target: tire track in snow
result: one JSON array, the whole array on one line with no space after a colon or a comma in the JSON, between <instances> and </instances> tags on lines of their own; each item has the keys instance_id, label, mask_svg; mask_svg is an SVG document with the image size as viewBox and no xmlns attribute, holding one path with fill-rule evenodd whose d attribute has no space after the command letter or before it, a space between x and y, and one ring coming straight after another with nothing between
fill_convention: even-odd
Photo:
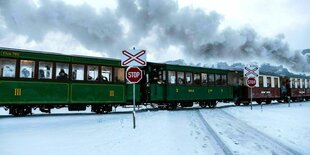
<instances>
[{"instance_id":1,"label":"tire track in snow","mask_svg":"<svg viewBox=\"0 0 310 155\"><path fill-rule=\"evenodd\" d=\"M299 155L302 154L293 149L285 145L262 132L250 126L241 120L228 113L221 109L214 109L211 111L205 111L208 113L204 113L203 119L207 118L214 119L208 121L211 122L210 126L220 134L224 142L228 143L232 141L230 145L235 149L240 149L234 152L239 152L243 155L242 151L253 151L252 154L262 154L267 153L274 154ZM221 129L222 126L226 129ZM250 152L245 152L248 153ZM241 145L241 149L240 148Z\"/></svg>"},{"instance_id":2,"label":"tire track in snow","mask_svg":"<svg viewBox=\"0 0 310 155\"><path fill-rule=\"evenodd\" d=\"M198 117L201 121L202 123L205 127L208 132L212 137L213 142L218 148L219 146L218 150L222 150L226 155L233 155L233 153L231 151L221 139L212 128L208 123L203 117L200 111L198 110L196 110Z\"/></svg>"}]
</instances>

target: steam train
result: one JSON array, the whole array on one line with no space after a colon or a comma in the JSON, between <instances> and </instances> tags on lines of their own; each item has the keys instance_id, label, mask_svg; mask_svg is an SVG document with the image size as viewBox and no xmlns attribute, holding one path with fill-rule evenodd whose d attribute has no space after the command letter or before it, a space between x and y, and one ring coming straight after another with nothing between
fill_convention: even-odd
<instances>
[{"instance_id":1,"label":"steam train","mask_svg":"<svg viewBox=\"0 0 310 155\"><path fill-rule=\"evenodd\" d=\"M245 80L241 71L237 70L225 70L199 67L174 65L168 64L148 62L146 66L142 67L143 73L143 78L136 86L135 93L133 92L132 85L125 81L125 68L121 66L121 61L116 59L111 59L73 55L67 55L18 49L0 48L0 106L9 111L9 115L20 116L31 114L33 109L38 109L42 112L50 113L52 108L57 108L68 107L68 111L79 111L86 110L86 107L90 106L92 112L99 113L107 113L112 111L112 107L131 105L134 93L137 104L157 104L159 109L168 109L173 110L179 107L190 107L194 104L198 104L203 108L207 107L214 108L218 102L233 102L238 106L242 104L247 106L250 102L250 90L245 84ZM273 99L279 102L286 102L306 100L310 99L310 77L286 77L268 73L263 73L255 80L259 81L253 89L253 100L260 104L264 102L269 105Z\"/></svg>"}]
</instances>

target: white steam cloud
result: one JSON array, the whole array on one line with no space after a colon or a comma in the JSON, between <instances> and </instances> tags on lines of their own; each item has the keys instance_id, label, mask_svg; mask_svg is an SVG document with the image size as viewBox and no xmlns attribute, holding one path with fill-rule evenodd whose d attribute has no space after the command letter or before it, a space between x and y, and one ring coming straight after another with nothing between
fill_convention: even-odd
<instances>
[{"instance_id":1,"label":"white steam cloud","mask_svg":"<svg viewBox=\"0 0 310 155\"><path fill-rule=\"evenodd\" d=\"M39 7L29 0L16 0L14 1L0 1L0 19L4 20L5 30L26 36L29 40L39 42L43 40L46 34L52 31L56 32L60 32L71 35L83 45L87 49L106 53L109 57L120 57L120 51L139 44L144 41L152 37L151 45L153 50L161 54L166 50L172 47L182 47L183 54L195 59L206 61L213 60L235 62L261 61L261 63L271 63L282 64L293 70L300 72L310 72L309 61L309 52L291 51L288 44L285 41L284 35L279 35L274 38L264 38L258 35L254 29L248 27L236 30L229 28L222 30L219 29L223 16L215 12L206 13L203 9L196 9L189 7L180 8L177 1L173 0L117 0L117 9L104 9L97 13L94 8L86 4L75 6L69 5L61 1L42 0ZM3 37L3 33L0 27L0 37Z\"/></svg>"}]
</instances>

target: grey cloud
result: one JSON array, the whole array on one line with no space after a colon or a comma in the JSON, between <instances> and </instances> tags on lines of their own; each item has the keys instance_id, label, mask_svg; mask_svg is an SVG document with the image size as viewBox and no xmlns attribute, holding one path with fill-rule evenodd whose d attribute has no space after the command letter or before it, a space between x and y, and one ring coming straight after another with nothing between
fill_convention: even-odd
<instances>
[{"instance_id":1,"label":"grey cloud","mask_svg":"<svg viewBox=\"0 0 310 155\"><path fill-rule=\"evenodd\" d=\"M177 0L118 0L118 5L115 10L103 9L100 13L96 13L93 8L85 4L77 6L72 6L60 1L56 1L44 0L40 1L41 6L37 7L28 0L17 0L15 1L0 1L0 12L4 19L9 31L27 36L30 40L41 41L49 31L58 31L71 35L80 42L88 49L107 52L112 57L119 57L121 50L126 49L133 45L137 45L142 40L152 34L156 36L156 42L153 48L161 51L172 45L185 47L183 53L191 57L205 60L232 61L236 62L241 61L250 61L258 59L264 62L270 63L271 62L283 64L297 71L310 71L310 68L305 67L309 62L309 56L304 55L299 51L291 51L288 44L285 41L284 35L280 35L273 38L262 38L254 29L247 27L236 30L236 29L227 28L223 30L218 30L223 18L220 14L213 12L206 13L204 10L190 7L179 8ZM130 28L129 32L125 32L121 24L122 18L127 20Z\"/></svg>"}]
</instances>

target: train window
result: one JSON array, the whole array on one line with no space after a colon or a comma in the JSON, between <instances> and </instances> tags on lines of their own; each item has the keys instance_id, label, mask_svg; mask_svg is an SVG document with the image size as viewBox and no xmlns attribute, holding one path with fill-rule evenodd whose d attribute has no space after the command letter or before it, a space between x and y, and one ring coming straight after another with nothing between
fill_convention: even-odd
<instances>
[{"instance_id":1,"label":"train window","mask_svg":"<svg viewBox=\"0 0 310 155\"><path fill-rule=\"evenodd\" d=\"M290 83L291 81L291 88L295 88L295 79L291 79Z\"/></svg>"},{"instance_id":2,"label":"train window","mask_svg":"<svg viewBox=\"0 0 310 155\"><path fill-rule=\"evenodd\" d=\"M192 75L193 77L192 73L187 72L186 75L186 84L192 84L193 83L193 79Z\"/></svg>"},{"instance_id":3,"label":"train window","mask_svg":"<svg viewBox=\"0 0 310 155\"><path fill-rule=\"evenodd\" d=\"M101 72L102 80L107 82L111 82L112 80L112 67L102 66L101 68Z\"/></svg>"},{"instance_id":4,"label":"train window","mask_svg":"<svg viewBox=\"0 0 310 155\"><path fill-rule=\"evenodd\" d=\"M0 77L15 77L16 65L16 61L17 60L13 59L0 58L0 67L1 71L0 73Z\"/></svg>"},{"instance_id":5,"label":"train window","mask_svg":"<svg viewBox=\"0 0 310 155\"><path fill-rule=\"evenodd\" d=\"M264 84L263 77L262 76L259 76L259 87L263 87L263 82Z\"/></svg>"},{"instance_id":6,"label":"train window","mask_svg":"<svg viewBox=\"0 0 310 155\"><path fill-rule=\"evenodd\" d=\"M69 67L69 65L65 63L56 63L56 67L57 79L60 80L64 80L68 79Z\"/></svg>"},{"instance_id":7,"label":"train window","mask_svg":"<svg viewBox=\"0 0 310 155\"><path fill-rule=\"evenodd\" d=\"M201 75L196 73L195 75L194 73L194 82L196 85L200 85L201 83Z\"/></svg>"},{"instance_id":8,"label":"train window","mask_svg":"<svg viewBox=\"0 0 310 155\"><path fill-rule=\"evenodd\" d=\"M181 85L185 83L184 80L184 72L177 72L177 80L178 78L177 83Z\"/></svg>"},{"instance_id":9,"label":"train window","mask_svg":"<svg viewBox=\"0 0 310 155\"><path fill-rule=\"evenodd\" d=\"M308 88L310 88L310 78L308 81Z\"/></svg>"},{"instance_id":10,"label":"train window","mask_svg":"<svg viewBox=\"0 0 310 155\"><path fill-rule=\"evenodd\" d=\"M84 65L76 64L72 64L72 80L84 80Z\"/></svg>"},{"instance_id":11,"label":"train window","mask_svg":"<svg viewBox=\"0 0 310 155\"><path fill-rule=\"evenodd\" d=\"M125 69L123 68L115 67L114 70L114 82L118 82L123 83L125 82Z\"/></svg>"},{"instance_id":12,"label":"train window","mask_svg":"<svg viewBox=\"0 0 310 155\"><path fill-rule=\"evenodd\" d=\"M301 86L302 88L306 88L306 79L301 79Z\"/></svg>"},{"instance_id":13,"label":"train window","mask_svg":"<svg viewBox=\"0 0 310 155\"><path fill-rule=\"evenodd\" d=\"M163 76L162 74L163 78L164 83L166 80L166 71L162 71Z\"/></svg>"},{"instance_id":14,"label":"train window","mask_svg":"<svg viewBox=\"0 0 310 155\"><path fill-rule=\"evenodd\" d=\"M209 74L208 77L208 85L214 85L215 81L214 74Z\"/></svg>"},{"instance_id":15,"label":"train window","mask_svg":"<svg viewBox=\"0 0 310 155\"><path fill-rule=\"evenodd\" d=\"M216 85L222 85L221 79L221 75L217 74L215 74L215 79Z\"/></svg>"},{"instance_id":16,"label":"train window","mask_svg":"<svg viewBox=\"0 0 310 155\"><path fill-rule=\"evenodd\" d=\"M98 66L88 65L87 68L87 80L90 81L95 81L98 76Z\"/></svg>"},{"instance_id":17,"label":"train window","mask_svg":"<svg viewBox=\"0 0 310 155\"><path fill-rule=\"evenodd\" d=\"M44 62L40 61L39 64L39 68L38 79L52 79L52 77L53 63L51 62Z\"/></svg>"},{"instance_id":18,"label":"train window","mask_svg":"<svg viewBox=\"0 0 310 155\"><path fill-rule=\"evenodd\" d=\"M21 60L20 63L20 78L34 78L35 62L36 61L28 60Z\"/></svg>"},{"instance_id":19,"label":"train window","mask_svg":"<svg viewBox=\"0 0 310 155\"><path fill-rule=\"evenodd\" d=\"M278 81L279 83L279 79L278 78L274 78L274 86L275 88L279 88Z\"/></svg>"},{"instance_id":20,"label":"train window","mask_svg":"<svg viewBox=\"0 0 310 155\"><path fill-rule=\"evenodd\" d=\"M300 79L296 79L295 81L296 85L296 88L300 88Z\"/></svg>"},{"instance_id":21,"label":"train window","mask_svg":"<svg viewBox=\"0 0 310 155\"><path fill-rule=\"evenodd\" d=\"M203 73L201 74L202 76L202 84L207 84L207 73Z\"/></svg>"},{"instance_id":22,"label":"train window","mask_svg":"<svg viewBox=\"0 0 310 155\"><path fill-rule=\"evenodd\" d=\"M227 75L222 75L222 85L227 85Z\"/></svg>"},{"instance_id":23,"label":"train window","mask_svg":"<svg viewBox=\"0 0 310 155\"><path fill-rule=\"evenodd\" d=\"M176 82L176 75L175 71L168 71L168 83L171 84L175 84Z\"/></svg>"},{"instance_id":24,"label":"train window","mask_svg":"<svg viewBox=\"0 0 310 155\"><path fill-rule=\"evenodd\" d=\"M271 77L267 77L267 87L271 87Z\"/></svg>"}]
</instances>

